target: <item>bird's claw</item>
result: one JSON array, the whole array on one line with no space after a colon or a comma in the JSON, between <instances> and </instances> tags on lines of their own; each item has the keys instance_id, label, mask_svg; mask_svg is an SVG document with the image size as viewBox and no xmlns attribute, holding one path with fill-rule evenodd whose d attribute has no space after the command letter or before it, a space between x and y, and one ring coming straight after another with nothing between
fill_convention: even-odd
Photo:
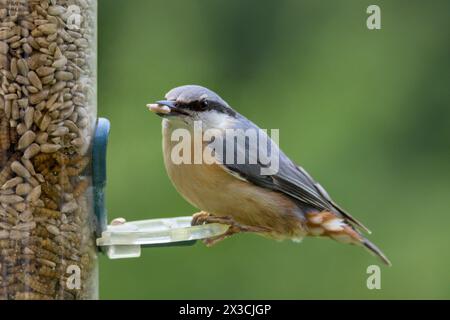
<instances>
[{"instance_id":1,"label":"bird's claw","mask_svg":"<svg viewBox=\"0 0 450 320\"><path fill-rule=\"evenodd\" d=\"M209 212L202 211L193 215L191 223L191 226L197 226L202 225L208 222L208 218L211 217L211 214L207 213Z\"/></svg>"},{"instance_id":2,"label":"bird's claw","mask_svg":"<svg viewBox=\"0 0 450 320\"><path fill-rule=\"evenodd\" d=\"M210 214L206 212L202 211L194 215L192 221L192 226L207 224L217 223L227 225L229 226L228 230L222 235L208 239L203 240L206 246L211 247L224 240L227 238L239 233L264 233L270 231L263 227L247 226L239 223L235 221L232 217L228 216L224 217L218 217Z\"/></svg>"}]
</instances>

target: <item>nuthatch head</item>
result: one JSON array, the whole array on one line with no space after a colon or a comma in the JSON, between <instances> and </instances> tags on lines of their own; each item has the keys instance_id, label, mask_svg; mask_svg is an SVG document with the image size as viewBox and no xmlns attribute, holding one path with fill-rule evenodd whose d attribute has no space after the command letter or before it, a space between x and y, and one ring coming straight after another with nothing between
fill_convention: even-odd
<instances>
[{"instance_id":1,"label":"nuthatch head","mask_svg":"<svg viewBox=\"0 0 450 320\"><path fill-rule=\"evenodd\" d=\"M163 118L163 151L165 165L169 176L178 192L189 202L202 211L193 217L193 224L212 223L222 223L230 225L228 233L215 239L208 240L207 244L212 245L235 233L244 232L254 232L270 238L300 240L307 236L331 238L342 243L352 244L364 247L390 265L389 259L356 228L369 232L365 226L336 204L321 185L314 180L304 169L294 164L265 133L255 124L237 112L217 94L203 87L190 85L173 89L166 95L165 100L147 106L150 110ZM197 141L180 136L178 129L183 129L195 136L197 126L204 130L214 130L214 134ZM266 159L277 162L276 171L266 171L271 164Z\"/></svg>"},{"instance_id":2,"label":"nuthatch head","mask_svg":"<svg viewBox=\"0 0 450 320\"><path fill-rule=\"evenodd\" d=\"M195 121L201 122L204 126L213 128L217 123L217 121L228 120L236 118L238 114L220 97L215 93L210 90L203 87L192 85L174 88L165 96L166 100L155 102L157 103L148 105L149 109L162 117L172 121L181 121L189 125L193 125Z\"/></svg>"}]
</instances>

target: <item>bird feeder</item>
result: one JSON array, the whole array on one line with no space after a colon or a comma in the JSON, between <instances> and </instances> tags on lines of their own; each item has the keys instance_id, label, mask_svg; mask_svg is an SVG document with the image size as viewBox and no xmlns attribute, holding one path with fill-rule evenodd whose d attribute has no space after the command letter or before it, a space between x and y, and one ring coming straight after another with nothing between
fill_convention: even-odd
<instances>
[{"instance_id":1,"label":"bird feeder","mask_svg":"<svg viewBox=\"0 0 450 320\"><path fill-rule=\"evenodd\" d=\"M162 219L107 225L104 190L106 183L106 149L110 123L104 119L97 120L96 72L97 0L0 0L0 241L0 299L32 300L41 299L98 299L98 253L103 252L113 259L139 257L143 247L192 244L197 240L219 235L226 231L226 226L214 225L190 227L191 218Z\"/></svg>"}]
</instances>

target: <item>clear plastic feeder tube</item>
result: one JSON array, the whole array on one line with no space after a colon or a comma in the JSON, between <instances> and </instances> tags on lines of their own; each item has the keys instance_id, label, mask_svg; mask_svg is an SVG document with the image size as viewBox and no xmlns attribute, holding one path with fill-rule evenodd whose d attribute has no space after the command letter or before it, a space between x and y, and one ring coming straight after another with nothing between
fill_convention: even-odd
<instances>
[{"instance_id":1,"label":"clear plastic feeder tube","mask_svg":"<svg viewBox=\"0 0 450 320\"><path fill-rule=\"evenodd\" d=\"M96 60L97 0L0 0L0 240L0 299L96 299L98 295L98 278L94 220L92 200L91 145L96 119Z\"/></svg>"}]
</instances>

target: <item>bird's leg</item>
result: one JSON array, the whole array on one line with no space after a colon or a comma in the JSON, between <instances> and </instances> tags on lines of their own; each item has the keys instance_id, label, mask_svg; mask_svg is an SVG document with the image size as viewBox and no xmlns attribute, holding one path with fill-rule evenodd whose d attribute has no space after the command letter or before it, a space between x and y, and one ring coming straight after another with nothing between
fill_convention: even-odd
<instances>
[{"instance_id":1,"label":"bird's leg","mask_svg":"<svg viewBox=\"0 0 450 320\"><path fill-rule=\"evenodd\" d=\"M222 235L208 239L202 241L209 247L211 247L227 238L239 233L264 233L269 231L267 228L243 225L235 221L232 217L228 216L222 217L218 217L210 214L206 212L199 212L193 216L192 224L193 226L198 225L216 223L227 225L229 225L228 230Z\"/></svg>"},{"instance_id":2,"label":"bird's leg","mask_svg":"<svg viewBox=\"0 0 450 320\"><path fill-rule=\"evenodd\" d=\"M230 216L222 217L215 216L207 212L203 211L200 212L195 214L194 215L191 224L193 226L207 224L217 223L221 224L230 225L230 226L236 223Z\"/></svg>"}]
</instances>

